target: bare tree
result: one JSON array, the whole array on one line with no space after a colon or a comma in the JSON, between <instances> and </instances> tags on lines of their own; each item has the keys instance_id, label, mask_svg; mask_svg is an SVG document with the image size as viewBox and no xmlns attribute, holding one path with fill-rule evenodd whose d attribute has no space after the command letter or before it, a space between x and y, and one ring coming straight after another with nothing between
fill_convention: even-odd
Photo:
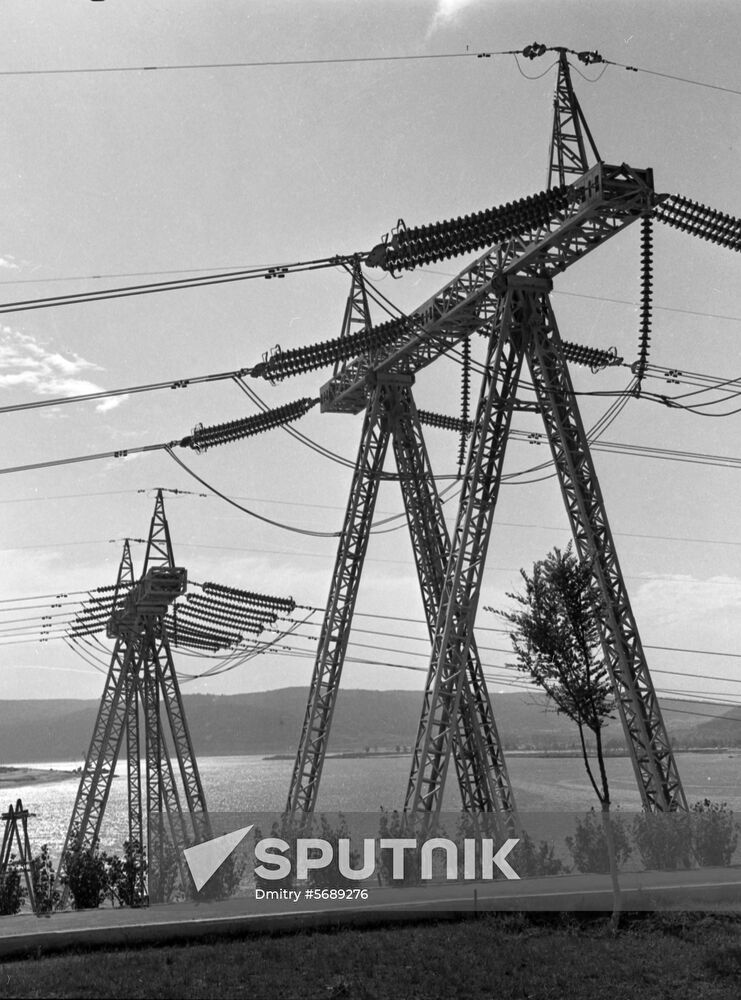
<instances>
[{"instance_id":1,"label":"bare tree","mask_svg":"<svg viewBox=\"0 0 741 1000\"><path fill-rule=\"evenodd\" d=\"M615 703L610 680L602 660L599 632L594 610L595 595L589 567L579 562L569 545L564 553L556 548L533 566L532 576L521 570L524 592L506 594L519 606L516 610L499 612L513 626L510 635L517 658L516 668L529 674L555 704L556 710L572 719L578 728L582 756L590 782L600 803L603 828L607 846L613 893L613 929L617 929L621 904L615 846L610 816L610 792L606 769L602 731L612 715ZM593 751L589 747L588 732L593 736Z\"/></svg>"}]
</instances>

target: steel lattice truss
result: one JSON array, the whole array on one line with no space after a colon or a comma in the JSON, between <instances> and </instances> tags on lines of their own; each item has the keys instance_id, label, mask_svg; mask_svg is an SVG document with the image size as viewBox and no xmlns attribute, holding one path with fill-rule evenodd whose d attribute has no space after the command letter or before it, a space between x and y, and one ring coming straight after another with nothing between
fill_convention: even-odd
<instances>
[{"instance_id":1,"label":"steel lattice truss","mask_svg":"<svg viewBox=\"0 0 741 1000\"><path fill-rule=\"evenodd\" d=\"M162 493L158 490L149 534L142 576L135 579L128 539L125 543L116 586L111 588L98 588L68 626L67 636L73 640L105 630L115 644L62 855L62 864L67 848L91 849L97 844L116 766L124 741L127 766L128 840L148 862L148 878L145 883L143 864L137 866L136 898L162 901L175 863L184 889L190 884L181 849L212 836L207 807L175 669L171 646L213 651L233 648L242 642L246 633L259 633L266 625L275 623L279 613L290 613L295 607L293 600L241 590L213 583L200 584L200 593L186 594L187 572L175 564ZM145 775L142 783L142 756Z\"/></svg>"},{"instance_id":2,"label":"steel lattice truss","mask_svg":"<svg viewBox=\"0 0 741 1000\"><path fill-rule=\"evenodd\" d=\"M292 816L311 814L315 806L329 731L388 439L392 439L432 645L429 669L405 803L406 820L415 827L432 828L439 814L451 754L455 763L464 808L475 817L494 815L516 826L514 801L474 638L474 626L512 414L523 364L529 368L579 557L592 568L594 604L606 664L613 686L644 808L652 810L686 809L686 801L619 565L602 496L567 367L567 359L599 368L616 361L612 354L561 342L549 298L553 278L635 221L652 217L737 250L741 222L680 198L656 195L651 170L601 162L573 92L565 51L560 51L549 181L558 187L508 206L451 222L400 231L370 252L367 263L393 271L464 252L493 231L504 233L495 245L410 315L372 328L369 321L353 342L367 346L348 361L348 338L274 355L257 373L273 380L335 362L334 375L321 389L322 411L366 414L287 807ZM474 421L416 411L410 390L416 374L474 332L488 337L487 357ZM471 435L454 533L448 537L421 432L420 420ZM650 320L650 233L644 221L643 298L638 362L647 363ZM589 166L588 150L598 162Z\"/></svg>"}]
</instances>

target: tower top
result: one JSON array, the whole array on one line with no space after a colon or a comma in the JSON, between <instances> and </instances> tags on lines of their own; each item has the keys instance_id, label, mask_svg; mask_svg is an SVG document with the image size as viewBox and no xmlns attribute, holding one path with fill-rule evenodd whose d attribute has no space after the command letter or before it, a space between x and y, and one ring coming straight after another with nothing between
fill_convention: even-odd
<instances>
[{"instance_id":1,"label":"tower top","mask_svg":"<svg viewBox=\"0 0 741 1000\"><path fill-rule=\"evenodd\" d=\"M554 98L554 115L549 157L548 188L567 185L573 180L587 172L595 162L602 161L573 88L566 48L558 48L558 73ZM590 162L589 150L594 161Z\"/></svg>"}]
</instances>

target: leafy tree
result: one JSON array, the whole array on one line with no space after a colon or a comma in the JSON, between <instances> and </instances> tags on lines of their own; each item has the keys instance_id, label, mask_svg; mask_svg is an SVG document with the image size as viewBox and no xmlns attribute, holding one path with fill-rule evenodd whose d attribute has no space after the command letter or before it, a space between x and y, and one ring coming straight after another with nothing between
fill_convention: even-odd
<instances>
[{"instance_id":1,"label":"leafy tree","mask_svg":"<svg viewBox=\"0 0 741 1000\"><path fill-rule=\"evenodd\" d=\"M606 769L602 730L612 716L615 703L608 674L601 659L600 635L594 608L595 597L590 568L577 559L569 545L564 553L556 547L544 559L534 564L531 577L521 569L524 592L506 594L519 606L516 610L499 612L513 626L510 635L517 658L516 666L542 688L556 706L556 711L571 718L577 727L582 755L589 780L601 806L603 831L607 845L613 893L613 929L617 928L621 904L614 836L610 816L610 792ZM593 739L594 751L590 753L588 735Z\"/></svg>"}]
</instances>

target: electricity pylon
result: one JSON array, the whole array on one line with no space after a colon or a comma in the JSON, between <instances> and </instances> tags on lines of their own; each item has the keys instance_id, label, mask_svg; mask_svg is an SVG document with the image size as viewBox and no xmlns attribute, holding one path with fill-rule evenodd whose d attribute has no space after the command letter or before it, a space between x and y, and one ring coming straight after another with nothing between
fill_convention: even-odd
<instances>
[{"instance_id":1,"label":"electricity pylon","mask_svg":"<svg viewBox=\"0 0 741 1000\"><path fill-rule=\"evenodd\" d=\"M0 816L5 823L2 844L0 848L0 883L4 882L9 870L14 868L23 872L29 901L32 911L36 912L36 901L32 873L32 856L27 828L29 816L34 816L28 810L23 807L22 800L18 798L15 807L10 803L7 811ZM13 856L14 847L17 853Z\"/></svg>"},{"instance_id":2,"label":"electricity pylon","mask_svg":"<svg viewBox=\"0 0 741 1000\"><path fill-rule=\"evenodd\" d=\"M470 656L475 654L473 631L509 429L522 365L529 368L579 556L592 567L595 603L606 666L610 675L644 807L653 811L686 808L686 801L617 558L603 500L566 364L567 355L587 365L589 352L562 344L550 304L552 279L637 220L652 215L689 229L695 220L675 198L663 217L651 170L602 162L572 88L566 51L560 49L547 191L476 215L413 229L405 226L369 254L366 263L393 272L489 246L489 250L408 317L365 330L356 359L345 362L320 391L323 412L366 413L288 804L291 815L313 811L386 448L393 435L402 482L426 479L424 461L418 456L411 474L397 446L414 426L408 395L416 373L476 332L488 336L487 357L453 537L448 547L436 542L435 497L427 495L427 511L404 493L423 595L432 553L444 553L425 611L432 626L433 646L406 802L406 816L426 829L433 828L440 810L451 753L458 766L472 690ZM283 354L252 373L274 380L324 365L339 346L327 343ZM488 795L485 782L507 777L480 754L468 801L512 803L509 786ZM460 784L466 805L466 776ZM588 147L596 162L588 164Z\"/></svg>"},{"instance_id":3,"label":"electricity pylon","mask_svg":"<svg viewBox=\"0 0 741 1000\"><path fill-rule=\"evenodd\" d=\"M167 869L176 862L184 890L190 884L181 849L211 837L210 821L175 670L166 621L168 607L187 589L187 571L175 564L162 493L158 489L141 577L135 581L129 544L125 542L107 632L115 644L60 863L61 868L68 848L91 850L97 845L101 826L124 736L126 743L129 842L138 858L136 892L140 900L145 899L144 856L148 866L148 899L163 902ZM144 734L145 782L142 790L140 708ZM170 754L175 757L180 779L179 790Z\"/></svg>"},{"instance_id":4,"label":"electricity pylon","mask_svg":"<svg viewBox=\"0 0 741 1000\"><path fill-rule=\"evenodd\" d=\"M432 638L438 613L450 541L412 393L413 376L379 377L368 399L361 441L321 632L308 703L288 795L287 812L293 818L312 814L316 801L329 732L343 665L386 452L392 441L428 628ZM466 676L455 724L454 757L463 808L475 818L499 816L510 831L516 824L514 799L478 653L473 643L466 659ZM363 276L359 264L353 269L351 290L343 324L343 337L354 321L370 326ZM415 752L409 788L413 786L420 760ZM370 368L374 360L372 353L363 360ZM429 677L424 700L430 697Z\"/></svg>"}]
</instances>

